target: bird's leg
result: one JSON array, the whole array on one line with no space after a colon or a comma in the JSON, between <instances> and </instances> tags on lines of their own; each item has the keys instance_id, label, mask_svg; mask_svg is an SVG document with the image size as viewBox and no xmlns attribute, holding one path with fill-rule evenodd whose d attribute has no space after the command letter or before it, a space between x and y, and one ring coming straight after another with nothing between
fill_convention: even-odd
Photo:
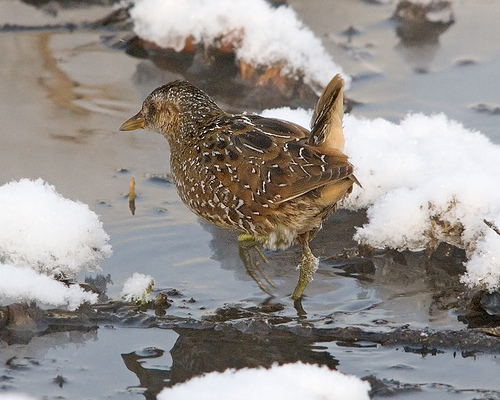
<instances>
[{"instance_id":1,"label":"bird's leg","mask_svg":"<svg viewBox=\"0 0 500 400\"><path fill-rule=\"evenodd\" d=\"M260 245L266 242L267 238L266 236L256 236L249 234L240 234L238 237L239 251L240 257L242 260L248 273L254 280L257 283L261 290L270 295L272 295L269 289L265 286L260 277L262 277L271 287L276 288L276 287L272 281L263 270L259 259L268 265L268 261L261 249Z\"/></svg>"},{"instance_id":2,"label":"bird's leg","mask_svg":"<svg viewBox=\"0 0 500 400\"><path fill-rule=\"evenodd\" d=\"M302 295L309 282L312 281L314 272L316 271L318 266L319 260L314 256L309 247L309 232L299 235L298 239L303 249L301 261L298 267L299 271L299 279L294 291L291 297L294 300L298 300Z\"/></svg>"}]
</instances>

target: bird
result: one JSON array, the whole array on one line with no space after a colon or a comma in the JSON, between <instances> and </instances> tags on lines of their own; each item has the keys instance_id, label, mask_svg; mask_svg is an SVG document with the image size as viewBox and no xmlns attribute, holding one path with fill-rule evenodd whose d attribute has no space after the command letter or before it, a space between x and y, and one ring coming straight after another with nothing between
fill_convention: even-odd
<instances>
[{"instance_id":1,"label":"bird","mask_svg":"<svg viewBox=\"0 0 500 400\"><path fill-rule=\"evenodd\" d=\"M271 286L276 287L262 268L261 261L268 263L261 246L272 250L285 249L298 243L302 248L298 282L291 296L293 300L301 299L318 266L318 260L309 248L309 242L321 228L323 221L335 212L339 202L351 193L354 184L360 184L354 174L354 167L343 152L345 142L342 123L344 79L336 74L323 91L313 111L310 130L292 122L245 113L234 114L224 111L203 91L188 81L178 80L157 88L145 99L139 112L124 122L120 128L121 132L143 129L159 133L167 139L170 149L170 167L174 185L182 201L200 218L218 227L231 229L238 232L239 253L248 273L265 293L272 294L260 276Z\"/></svg>"}]
</instances>

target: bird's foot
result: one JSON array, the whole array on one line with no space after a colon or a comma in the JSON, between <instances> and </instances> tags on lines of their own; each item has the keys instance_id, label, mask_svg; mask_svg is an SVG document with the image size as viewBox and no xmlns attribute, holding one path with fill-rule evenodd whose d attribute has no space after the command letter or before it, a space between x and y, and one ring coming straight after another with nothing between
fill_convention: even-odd
<instances>
[{"instance_id":1,"label":"bird's foot","mask_svg":"<svg viewBox=\"0 0 500 400\"><path fill-rule=\"evenodd\" d=\"M272 281L267 275L262 268L260 260L266 264L268 264L268 260L263 253L260 246L267 241L267 236L256 236L248 234L240 234L238 237L239 251L240 257L242 260L248 273L254 280L257 283L261 290L270 295L272 295L270 291L262 281L261 277L273 288L277 288Z\"/></svg>"},{"instance_id":2,"label":"bird's foot","mask_svg":"<svg viewBox=\"0 0 500 400\"><path fill-rule=\"evenodd\" d=\"M314 272L317 270L319 262L318 258L315 257L308 246L305 246L303 249L302 258L298 268L300 272L299 275L299 279L294 291L291 297L294 301L300 299L305 289L311 280L312 282Z\"/></svg>"}]
</instances>

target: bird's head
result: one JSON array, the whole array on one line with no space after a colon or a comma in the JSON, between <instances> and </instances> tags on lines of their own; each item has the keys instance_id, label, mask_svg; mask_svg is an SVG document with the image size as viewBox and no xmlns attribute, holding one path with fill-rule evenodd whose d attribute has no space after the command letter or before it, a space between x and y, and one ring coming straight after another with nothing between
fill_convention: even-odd
<instances>
[{"instance_id":1,"label":"bird's head","mask_svg":"<svg viewBox=\"0 0 500 400\"><path fill-rule=\"evenodd\" d=\"M182 139L182 136L194 136L197 124L215 112L221 111L217 105L202 91L187 81L175 81L155 89L144 101L141 110L122 124L120 128L121 131L129 131L139 129L144 129L160 133L169 140Z\"/></svg>"}]
</instances>

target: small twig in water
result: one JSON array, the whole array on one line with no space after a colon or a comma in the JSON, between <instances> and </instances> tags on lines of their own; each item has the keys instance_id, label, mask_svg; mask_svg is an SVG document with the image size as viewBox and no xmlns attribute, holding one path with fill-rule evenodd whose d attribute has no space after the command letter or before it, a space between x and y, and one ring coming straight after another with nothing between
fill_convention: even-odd
<instances>
[{"instance_id":1,"label":"small twig in water","mask_svg":"<svg viewBox=\"0 0 500 400\"><path fill-rule=\"evenodd\" d=\"M132 215L135 215L135 208L136 210L135 203L135 180L133 176L132 178L129 187L129 193L128 197L129 203L129 207L132 213Z\"/></svg>"}]
</instances>

